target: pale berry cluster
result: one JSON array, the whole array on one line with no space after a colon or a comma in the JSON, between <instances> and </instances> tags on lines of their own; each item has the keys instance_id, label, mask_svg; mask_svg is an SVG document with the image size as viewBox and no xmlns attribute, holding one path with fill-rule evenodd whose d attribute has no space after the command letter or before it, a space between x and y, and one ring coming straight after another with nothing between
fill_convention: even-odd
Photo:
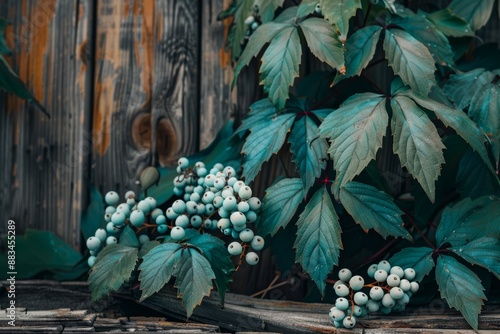
<instances>
[{"instance_id":1,"label":"pale berry cluster","mask_svg":"<svg viewBox=\"0 0 500 334\"><path fill-rule=\"evenodd\" d=\"M257 219L261 204L260 199L254 196L251 188L239 178L234 168L217 163L209 171L203 162L196 162L194 167L189 167L189 160L183 157L179 159L177 170L179 174L174 181L174 194L182 198L175 201L166 211L166 217L175 222L175 229L183 230L187 228L218 230L224 234L238 240L231 242L228 246L229 254L244 257L247 263L253 265L258 263L259 257L254 251L260 251L264 246L264 240L261 236L255 235L250 227ZM254 250L248 252L249 246Z\"/></svg>"},{"instance_id":2,"label":"pale berry cluster","mask_svg":"<svg viewBox=\"0 0 500 334\"><path fill-rule=\"evenodd\" d=\"M356 323L356 319L367 315L368 313L379 312L387 314L393 311L402 311L408 303L412 294L418 291L419 285L416 281L411 281L415 278L416 272L411 268L404 269L398 266L391 266L389 262L384 260L377 264L372 264L368 269L368 276L374 279L374 282L366 284L364 278L358 275L353 276L350 270L345 268L340 270L338 275L340 279L334 283L334 290L338 298L336 299L335 306L330 309L329 315L335 327L353 328Z\"/></svg>"},{"instance_id":3,"label":"pale berry cluster","mask_svg":"<svg viewBox=\"0 0 500 334\"><path fill-rule=\"evenodd\" d=\"M255 235L250 226L257 220L261 202L259 198L252 196L252 189L239 179L234 168L217 163L209 171L203 162L197 162L194 167L190 167L188 158L183 157L178 160L177 170L178 174L173 183L173 193L179 197L165 212L157 206L156 200L151 196L137 202L135 193L129 190L125 195L124 202L120 203L120 196L112 190L105 195L106 206L104 219L107 223L106 228L96 230L95 235L88 238L86 243L91 255L88 260L89 266L93 266L99 251L107 245L117 243L123 228L128 225L132 227L138 236L141 245L151 240L147 232L151 231L161 238L169 234L172 240L181 241L186 237L186 229L193 229L199 232L219 230L223 234L238 240L231 242L228 246L228 252L232 255L237 255L251 265L257 264L260 258L255 251L261 250L264 246L264 240L260 235Z\"/></svg>"},{"instance_id":4,"label":"pale berry cluster","mask_svg":"<svg viewBox=\"0 0 500 334\"><path fill-rule=\"evenodd\" d=\"M253 33L261 24L259 12L259 7L256 3L253 7L253 14L248 16L245 20L244 22L247 28L245 32L245 39L248 40Z\"/></svg>"},{"instance_id":5,"label":"pale berry cluster","mask_svg":"<svg viewBox=\"0 0 500 334\"><path fill-rule=\"evenodd\" d=\"M127 191L124 197L124 202L120 203L120 196L114 191L109 191L104 198L106 205L104 219L107 224L105 228L97 229L94 236L87 238L86 245L90 252L90 256L87 263L92 267L100 250L107 245L118 243L119 237L124 227L129 224L137 228L141 227L146 224L148 219L159 222L162 218L166 220L162 210L156 207L157 203L153 197L148 197L137 202L135 193L132 191ZM138 238L141 245L150 240L148 234L140 234ZM158 233L166 233L167 229L165 225L162 232L158 224Z\"/></svg>"}]
</instances>

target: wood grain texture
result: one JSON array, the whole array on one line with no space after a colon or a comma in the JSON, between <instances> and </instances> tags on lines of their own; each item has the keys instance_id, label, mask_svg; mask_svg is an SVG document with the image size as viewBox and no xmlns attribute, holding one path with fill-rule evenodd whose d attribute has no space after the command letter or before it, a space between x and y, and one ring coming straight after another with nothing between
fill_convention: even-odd
<instances>
[{"instance_id":1,"label":"wood grain texture","mask_svg":"<svg viewBox=\"0 0 500 334\"><path fill-rule=\"evenodd\" d=\"M153 125L152 130L152 159L153 165L158 164L162 166L173 166L180 156L192 153L199 149L199 61L200 39L200 7L198 1L184 0L171 1L155 0L155 17L154 72L151 119Z\"/></svg>"},{"instance_id":2,"label":"wood grain texture","mask_svg":"<svg viewBox=\"0 0 500 334\"><path fill-rule=\"evenodd\" d=\"M85 109L86 83L89 79L87 68L80 52L87 39L88 27L85 22L89 14L89 1L24 1L2 1L1 5L13 24L6 30L6 39L14 54L10 61L14 69L39 101L44 105L51 115L51 120L25 102L13 96L8 96L6 102L0 105L2 142L1 158L3 165L0 181L2 185L2 198L0 202L0 219L4 225L8 219L15 219L18 235L28 227L52 231L75 248L79 249L80 235L80 215L86 192L82 178L89 156L87 119L81 111Z\"/></svg>"},{"instance_id":3,"label":"wood grain texture","mask_svg":"<svg viewBox=\"0 0 500 334\"><path fill-rule=\"evenodd\" d=\"M200 135L200 149L206 148L212 141L217 133L229 118L233 115L236 92L231 92L231 83L234 73L231 63L231 57L229 51L224 46L225 32L228 27L229 21L218 21L217 17L219 13L230 5L230 0L219 1L209 0L202 0L201 30L200 85L200 104L199 113Z\"/></svg>"},{"instance_id":4,"label":"wood grain texture","mask_svg":"<svg viewBox=\"0 0 500 334\"><path fill-rule=\"evenodd\" d=\"M289 333L405 333L405 331L413 333L437 333L442 330L449 333L453 331L464 333L474 333L461 315L456 311L448 308L440 301L443 307L438 310L424 307L409 307L404 313L386 315L372 314L364 318L359 319L357 327L352 330L335 330L328 316L328 312L331 307L329 303L303 303L284 300L263 300L240 295L226 294L226 299L224 307L220 307L216 293L205 299L202 304L196 308L190 320L210 324L216 324L223 330L260 332L258 331ZM185 318L185 312L181 300L176 297L176 292L172 287L167 286L141 303L168 316L180 320ZM479 330L485 333L497 333L500 329L500 315L498 311L498 305L485 305L479 317ZM130 300L130 295L115 295L116 298Z\"/></svg>"},{"instance_id":5,"label":"wood grain texture","mask_svg":"<svg viewBox=\"0 0 500 334\"><path fill-rule=\"evenodd\" d=\"M97 4L97 17L95 53L96 58L93 119L94 161L93 182L102 193L113 190L121 194L130 189L138 190L136 182L140 173L151 161L151 114L153 71L153 58L155 7L152 1L131 1L99 0Z\"/></svg>"}]
</instances>

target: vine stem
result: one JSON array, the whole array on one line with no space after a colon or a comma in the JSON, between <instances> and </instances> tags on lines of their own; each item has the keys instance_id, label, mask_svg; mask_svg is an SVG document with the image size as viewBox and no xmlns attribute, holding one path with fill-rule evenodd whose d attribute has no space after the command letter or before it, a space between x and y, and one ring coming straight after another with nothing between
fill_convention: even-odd
<instances>
[{"instance_id":1,"label":"vine stem","mask_svg":"<svg viewBox=\"0 0 500 334\"><path fill-rule=\"evenodd\" d=\"M380 94L385 95L385 93L381 87L377 84L368 76L364 73L362 73L362 76L373 85L374 88L379 91Z\"/></svg>"},{"instance_id":2,"label":"vine stem","mask_svg":"<svg viewBox=\"0 0 500 334\"><path fill-rule=\"evenodd\" d=\"M408 219L417 232L422 238L429 246L431 248L435 250L436 248L436 246L431 243L431 242L425 235L422 231L417 225L411 217L410 215L406 214L407 219Z\"/></svg>"},{"instance_id":3,"label":"vine stem","mask_svg":"<svg viewBox=\"0 0 500 334\"><path fill-rule=\"evenodd\" d=\"M267 288L264 289L258 292L251 295L250 297L256 297L260 295L262 296L259 298L263 299L267 293L267 292L271 290L291 283L289 281L288 279L284 281L277 284L275 284L278 279L279 279L281 273L277 272L274 278Z\"/></svg>"},{"instance_id":4,"label":"vine stem","mask_svg":"<svg viewBox=\"0 0 500 334\"><path fill-rule=\"evenodd\" d=\"M388 242L378 251L367 259L366 259L358 264L357 266L354 266L354 268L358 268L368 263L373 261L386 252L397 240L398 239L393 239Z\"/></svg>"}]
</instances>

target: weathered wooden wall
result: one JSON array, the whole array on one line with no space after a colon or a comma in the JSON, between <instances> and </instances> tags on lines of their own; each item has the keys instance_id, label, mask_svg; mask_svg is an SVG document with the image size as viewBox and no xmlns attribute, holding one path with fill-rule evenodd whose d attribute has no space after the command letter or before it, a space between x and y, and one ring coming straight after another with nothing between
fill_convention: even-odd
<instances>
[{"instance_id":1,"label":"weathered wooden wall","mask_svg":"<svg viewBox=\"0 0 500 334\"><path fill-rule=\"evenodd\" d=\"M86 168L89 154L88 123L91 116L89 103L91 74L86 62L86 49L92 5L90 1L5 1L0 1L0 13L12 22L5 33L7 41L14 54L9 60L15 70L40 102L46 106L52 116L50 120L31 106L11 95L1 93L0 118L0 133L2 137L0 155L2 163L0 181L0 216L2 227L10 218L16 221L19 234L25 227L52 230L62 238L77 247L80 239L79 218L81 210L84 206L85 190L83 175Z\"/></svg>"},{"instance_id":2,"label":"weathered wooden wall","mask_svg":"<svg viewBox=\"0 0 500 334\"><path fill-rule=\"evenodd\" d=\"M23 101L0 92L0 162L0 219L2 226L10 219L15 220L20 234L28 227L51 230L75 248L80 248L80 214L87 204L87 185L93 183L103 192L115 189L121 193L128 189L137 189L136 181L141 170L148 165L172 165L180 155L192 153L207 146L235 109L230 86L232 72L227 56L222 51L225 25L216 16L230 1L150 0L0 0L0 15L13 22L6 32L6 39L15 54L8 60L39 101L45 106L51 115L51 120Z\"/></svg>"}]
</instances>

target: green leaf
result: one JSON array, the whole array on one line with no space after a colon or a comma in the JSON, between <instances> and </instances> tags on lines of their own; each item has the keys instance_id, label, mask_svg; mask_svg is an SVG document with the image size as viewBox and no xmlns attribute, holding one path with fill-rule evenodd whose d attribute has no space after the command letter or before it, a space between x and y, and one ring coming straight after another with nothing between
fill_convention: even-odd
<instances>
[{"instance_id":1,"label":"green leaf","mask_svg":"<svg viewBox=\"0 0 500 334\"><path fill-rule=\"evenodd\" d=\"M479 89L493 80L493 74L482 68L478 68L468 72L451 75L449 79L446 83L442 91L454 102L458 109L463 109L470 104L474 96Z\"/></svg>"},{"instance_id":2,"label":"green leaf","mask_svg":"<svg viewBox=\"0 0 500 334\"><path fill-rule=\"evenodd\" d=\"M234 136L244 134L246 131L258 126L263 122L264 122L278 114L278 111L272 101L268 98L264 98L255 102L249 107L250 111L242 121L242 123L236 130L233 135Z\"/></svg>"},{"instance_id":3,"label":"green leaf","mask_svg":"<svg viewBox=\"0 0 500 334\"><path fill-rule=\"evenodd\" d=\"M396 95L391 101L391 106L393 113L391 121L391 128L394 136L393 147L394 152L399 156L402 166L407 168L410 173L417 179L431 201L435 202L435 182L438 178L440 174L441 166L445 162L443 154L444 146L435 126L428 117L412 100L405 96Z\"/></svg>"},{"instance_id":4,"label":"green leaf","mask_svg":"<svg viewBox=\"0 0 500 334\"><path fill-rule=\"evenodd\" d=\"M177 252L180 253L180 258L175 268L175 272L173 274L176 278L174 286L178 288L178 298L182 297L183 303L186 310L188 319L192 315L194 308L199 305L204 297L209 295L212 288L213 288L212 279L216 278L209 261L195 249L189 247Z\"/></svg>"},{"instance_id":5,"label":"green leaf","mask_svg":"<svg viewBox=\"0 0 500 334\"><path fill-rule=\"evenodd\" d=\"M309 274L323 296L325 291L325 281L328 274L332 272L334 266L338 264L339 250L343 248L341 240L341 227L327 187L323 187L318 190L307 204L303 212L301 213L297 222L298 231L294 246L297 250L296 255L296 262L300 263L305 271Z\"/></svg>"},{"instance_id":6,"label":"green leaf","mask_svg":"<svg viewBox=\"0 0 500 334\"><path fill-rule=\"evenodd\" d=\"M269 234L274 235L278 230L281 227L285 228L294 215L299 205L302 201L304 197L303 181L298 178L287 178L281 180L270 187L266 191L266 195L262 201L261 218L259 225L259 231L262 236Z\"/></svg>"},{"instance_id":7,"label":"green leaf","mask_svg":"<svg viewBox=\"0 0 500 334\"><path fill-rule=\"evenodd\" d=\"M242 141L239 141L232 138L234 121L230 120L219 130L216 137L209 146L201 151L187 157L191 162L202 161L208 166L212 166L216 163L230 164L235 170L239 169L241 154L240 155ZM173 189L172 185L174 180L178 175L175 167L168 168L166 167L159 167L160 179L157 184L149 188L147 194L155 198L158 206L164 203L173 196Z\"/></svg>"},{"instance_id":8,"label":"green leaf","mask_svg":"<svg viewBox=\"0 0 500 334\"><path fill-rule=\"evenodd\" d=\"M458 247L452 247L448 249L460 256L471 264L478 265L485 268L494 274L500 280L500 241L498 238L486 237L481 237L470 242L465 245Z\"/></svg>"},{"instance_id":9,"label":"green leaf","mask_svg":"<svg viewBox=\"0 0 500 334\"><path fill-rule=\"evenodd\" d=\"M8 63L2 55L0 55L0 89L2 89L9 93L12 93L23 99L27 100L28 102L32 103L49 118L51 118L49 114L46 110L33 96L28 90L22 80L18 76L12 69Z\"/></svg>"},{"instance_id":10,"label":"green leaf","mask_svg":"<svg viewBox=\"0 0 500 334\"><path fill-rule=\"evenodd\" d=\"M337 27L340 32L340 40L345 43L349 29L349 19L356 14L357 9L361 8L361 0L320 0L320 4L322 12L325 18Z\"/></svg>"},{"instance_id":11,"label":"green leaf","mask_svg":"<svg viewBox=\"0 0 500 334\"><path fill-rule=\"evenodd\" d=\"M388 63L392 67L395 74L400 76L404 83L408 85L414 90L426 96L430 91L431 88L435 83L434 73L435 69L434 60L428 49L422 43L405 31L396 29L388 29L386 32L383 45Z\"/></svg>"},{"instance_id":12,"label":"green leaf","mask_svg":"<svg viewBox=\"0 0 500 334\"><path fill-rule=\"evenodd\" d=\"M308 46L313 54L319 59L337 70L341 73L345 71L344 60L344 53L342 44L339 40L335 31L331 25L326 21L319 18L313 17L303 21L299 24L306 40Z\"/></svg>"},{"instance_id":13,"label":"green leaf","mask_svg":"<svg viewBox=\"0 0 500 334\"><path fill-rule=\"evenodd\" d=\"M138 258L138 249L136 248L118 244L112 244L105 247L98 255L95 264L92 268L89 277L89 285L91 292L93 302L98 300L112 291L116 291L121 287L123 283L129 280L137 262Z\"/></svg>"},{"instance_id":14,"label":"green leaf","mask_svg":"<svg viewBox=\"0 0 500 334\"><path fill-rule=\"evenodd\" d=\"M147 254L154 248L160 245L160 244L161 243L156 240L150 240L142 245L138 253L138 257L141 259Z\"/></svg>"},{"instance_id":15,"label":"green leaf","mask_svg":"<svg viewBox=\"0 0 500 334\"><path fill-rule=\"evenodd\" d=\"M405 85L399 76L395 76L391 83L391 89L390 87L391 95L395 95L399 93L407 90L410 89L409 87Z\"/></svg>"},{"instance_id":16,"label":"green leaf","mask_svg":"<svg viewBox=\"0 0 500 334\"><path fill-rule=\"evenodd\" d=\"M436 29L431 21L423 14L419 14L411 17L401 18L397 17L391 20L391 23L398 25L424 45L429 51L436 62L444 66L454 66L454 53L446 36L440 31Z\"/></svg>"},{"instance_id":17,"label":"green leaf","mask_svg":"<svg viewBox=\"0 0 500 334\"><path fill-rule=\"evenodd\" d=\"M499 99L500 91L500 87L496 84L489 83L481 87L474 96L470 104L468 111L469 117L476 122L481 129L488 135L489 141L492 148L493 155L497 166L500 158L500 97Z\"/></svg>"},{"instance_id":18,"label":"green leaf","mask_svg":"<svg viewBox=\"0 0 500 334\"><path fill-rule=\"evenodd\" d=\"M284 107L289 95L289 88L293 83L295 78L299 76L299 66L301 62L301 58L302 52L300 40L297 28L291 25L282 29L277 33L264 53L262 57L262 64L260 68L261 78L261 85L263 83L264 91L280 110Z\"/></svg>"},{"instance_id":19,"label":"green leaf","mask_svg":"<svg viewBox=\"0 0 500 334\"><path fill-rule=\"evenodd\" d=\"M142 293L140 300L141 302L153 294L159 291L171 278L181 258L181 245L174 243L164 243L149 251L143 258L143 261L139 267L140 272L139 276L140 286Z\"/></svg>"},{"instance_id":20,"label":"green leaf","mask_svg":"<svg viewBox=\"0 0 500 334\"><path fill-rule=\"evenodd\" d=\"M208 260L215 275L215 282L221 303L223 306L225 298L225 294L229 288L229 284L232 280L232 273L235 269L232 261L224 242L219 238L206 233L189 240L189 243L197 247L202 251L202 255Z\"/></svg>"},{"instance_id":21,"label":"green leaf","mask_svg":"<svg viewBox=\"0 0 500 334\"><path fill-rule=\"evenodd\" d=\"M140 244L133 229L128 225L123 229L123 230L119 238L119 243L123 245L131 247L138 248L140 247Z\"/></svg>"},{"instance_id":22,"label":"green leaf","mask_svg":"<svg viewBox=\"0 0 500 334\"><path fill-rule=\"evenodd\" d=\"M436 232L436 241L439 246L449 243L455 247L463 246L469 241L482 237L498 237L500 234L500 199L492 196L484 196L472 201L470 198L466 198L451 207L448 207L443 210L440 222Z\"/></svg>"},{"instance_id":23,"label":"green leaf","mask_svg":"<svg viewBox=\"0 0 500 334\"><path fill-rule=\"evenodd\" d=\"M323 121L328 115L334 111L334 109L329 109L329 108L327 109L323 109L311 110L311 112L317 116L319 120Z\"/></svg>"},{"instance_id":24,"label":"green leaf","mask_svg":"<svg viewBox=\"0 0 500 334\"><path fill-rule=\"evenodd\" d=\"M103 219L105 212L104 205L104 201L101 194L95 186L91 185L87 187L90 199L90 200L86 210L82 212L81 217L80 224L83 235L85 240L94 235L96 230L102 225Z\"/></svg>"},{"instance_id":25,"label":"green leaf","mask_svg":"<svg viewBox=\"0 0 500 334\"><path fill-rule=\"evenodd\" d=\"M9 22L5 19L0 17L0 54L2 54L6 56L8 56L12 55L12 52L7 45L7 44L4 37L4 32L5 28L9 25Z\"/></svg>"},{"instance_id":26,"label":"green leaf","mask_svg":"<svg viewBox=\"0 0 500 334\"><path fill-rule=\"evenodd\" d=\"M485 140L487 139L485 135L473 121L468 118L466 114L459 110L450 107L423 96L413 91L409 91L402 93L413 99L419 105L435 113L436 116L442 121L445 126L453 128L481 157L493 174L495 174L494 169L489 159L487 150L484 145Z\"/></svg>"},{"instance_id":27,"label":"green leaf","mask_svg":"<svg viewBox=\"0 0 500 334\"><path fill-rule=\"evenodd\" d=\"M357 182L350 182L340 189L340 202L357 223L366 231L373 228L377 232L385 238L388 236L403 237L411 241L410 233L403 227L403 222L401 216L403 213L393 202L392 197L372 186Z\"/></svg>"},{"instance_id":28,"label":"green leaf","mask_svg":"<svg viewBox=\"0 0 500 334\"><path fill-rule=\"evenodd\" d=\"M345 45L346 49L345 60L346 58L346 71L345 78L361 74L362 70L367 66L375 54L376 48L382 28L379 26L368 26L358 30L348 38Z\"/></svg>"},{"instance_id":29,"label":"green leaf","mask_svg":"<svg viewBox=\"0 0 500 334\"><path fill-rule=\"evenodd\" d=\"M489 195L493 194L500 197L500 187L497 180L495 180L496 176L491 174L479 156L479 155L469 148L460 161L458 167L456 178L456 184L457 192L463 197L470 197L473 199L485 195Z\"/></svg>"},{"instance_id":30,"label":"green leaf","mask_svg":"<svg viewBox=\"0 0 500 334\"><path fill-rule=\"evenodd\" d=\"M396 9L394 13L401 17L410 17L415 15L415 13L410 9L401 4L395 2L395 0L387 0L392 2L395 9Z\"/></svg>"},{"instance_id":31,"label":"green leaf","mask_svg":"<svg viewBox=\"0 0 500 334\"><path fill-rule=\"evenodd\" d=\"M494 0L478 0L474 1L466 0L454 0L450 3L449 8L453 13L462 18L469 23L473 30L477 30L485 25L488 21L491 15L493 7Z\"/></svg>"},{"instance_id":32,"label":"green leaf","mask_svg":"<svg viewBox=\"0 0 500 334\"><path fill-rule=\"evenodd\" d=\"M443 8L445 9L438 10L427 15L428 19L433 22L436 28L448 36L457 37L469 36L470 37L474 36L474 33L469 24L463 19L456 15L448 8Z\"/></svg>"},{"instance_id":33,"label":"green leaf","mask_svg":"<svg viewBox=\"0 0 500 334\"><path fill-rule=\"evenodd\" d=\"M248 27L244 21L249 16L253 14L253 8L254 0L237 0L236 4L236 8L234 16L234 21L233 36L231 46L231 51L233 59L237 59L242 52L242 45L245 39L245 34Z\"/></svg>"},{"instance_id":34,"label":"green leaf","mask_svg":"<svg viewBox=\"0 0 500 334\"><path fill-rule=\"evenodd\" d=\"M428 247L406 247L394 255L389 259L389 263L394 266L399 266L404 269L409 268L413 268L416 274L415 281L420 281L431 271L435 264L432 257L433 253L433 249Z\"/></svg>"},{"instance_id":35,"label":"green leaf","mask_svg":"<svg viewBox=\"0 0 500 334\"><path fill-rule=\"evenodd\" d=\"M484 289L479 278L476 274L453 258L453 257L442 255L437 258L436 273L436 278L442 298L446 299L448 305L460 311L470 325L476 330L478 329L478 314L480 313L483 302L486 297L483 291Z\"/></svg>"},{"instance_id":36,"label":"green leaf","mask_svg":"<svg viewBox=\"0 0 500 334\"><path fill-rule=\"evenodd\" d=\"M314 12L317 5L318 5L319 1L320 0L302 0L298 7L297 12L297 17L303 17L308 15Z\"/></svg>"},{"instance_id":37,"label":"green leaf","mask_svg":"<svg viewBox=\"0 0 500 334\"><path fill-rule=\"evenodd\" d=\"M305 115L296 120L290 134L288 141L290 143L294 161L297 166L304 184L304 194L307 194L310 187L314 184L315 180L326 166L328 144L324 138L318 138L319 128L309 116Z\"/></svg>"},{"instance_id":38,"label":"green leaf","mask_svg":"<svg viewBox=\"0 0 500 334\"><path fill-rule=\"evenodd\" d=\"M277 8L282 7L284 0L255 0L255 5L259 6L259 11L261 22L266 23L272 20L274 16L274 12L275 12Z\"/></svg>"},{"instance_id":39,"label":"green leaf","mask_svg":"<svg viewBox=\"0 0 500 334\"><path fill-rule=\"evenodd\" d=\"M8 278L6 272L17 271L16 279L29 279L41 273L58 274L67 273L71 273L82 259L81 254L64 242L52 232L39 230L27 229L24 235L16 234L15 245L16 257L15 270L8 269L8 257L7 238L2 238L3 246L3 251L0 255L0 266L1 270L0 274L3 280ZM87 265L83 272L75 272L75 276L71 279L76 279L89 270ZM5 227L7 226L7 222L5 222ZM48 278L56 278L50 276Z\"/></svg>"},{"instance_id":40,"label":"green leaf","mask_svg":"<svg viewBox=\"0 0 500 334\"><path fill-rule=\"evenodd\" d=\"M386 99L381 95L370 93L355 94L347 100L336 110L326 117L320 127L320 136L327 139L331 142L329 152L334 161L334 167L337 172L337 178L340 188L348 182L352 180L355 176L362 172L371 160L375 159L377 151L382 145L382 138L384 137L388 123L388 117L385 106Z\"/></svg>"},{"instance_id":41,"label":"green leaf","mask_svg":"<svg viewBox=\"0 0 500 334\"><path fill-rule=\"evenodd\" d=\"M257 56L266 43L272 40L282 29L290 27L290 25L281 23L270 22L262 25L253 33L246 46L238 61L234 71L234 75L232 85L232 89L236 85L237 79L242 69L248 65L252 59Z\"/></svg>"},{"instance_id":42,"label":"green leaf","mask_svg":"<svg viewBox=\"0 0 500 334\"><path fill-rule=\"evenodd\" d=\"M296 114L282 114L262 122L261 122L252 127L250 135L247 137L242 149L242 153L245 154L243 165L243 174L247 183L251 182L259 172L263 163L268 160L275 153L281 148L285 140L286 136L292 125Z\"/></svg>"},{"instance_id":43,"label":"green leaf","mask_svg":"<svg viewBox=\"0 0 500 334\"><path fill-rule=\"evenodd\" d=\"M290 26L296 26L297 20L297 11L298 7L296 6L292 6L285 9L281 12L279 16L276 17L273 21L273 22L278 23L285 23L289 25Z\"/></svg>"}]
</instances>

